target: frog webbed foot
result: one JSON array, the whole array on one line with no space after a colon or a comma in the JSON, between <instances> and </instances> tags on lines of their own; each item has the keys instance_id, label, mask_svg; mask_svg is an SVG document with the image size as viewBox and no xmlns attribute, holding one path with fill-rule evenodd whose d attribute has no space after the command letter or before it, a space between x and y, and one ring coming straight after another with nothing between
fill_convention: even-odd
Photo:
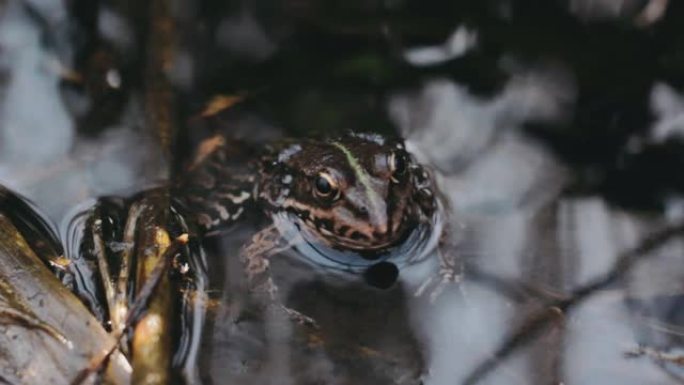
<instances>
[{"instance_id":1,"label":"frog webbed foot","mask_svg":"<svg viewBox=\"0 0 684 385\"><path fill-rule=\"evenodd\" d=\"M319 329L320 328L316 321L312 318L298 311L280 304L276 307L281 311L283 311L290 321L296 322L297 324L315 329Z\"/></svg>"},{"instance_id":2,"label":"frog webbed foot","mask_svg":"<svg viewBox=\"0 0 684 385\"><path fill-rule=\"evenodd\" d=\"M270 266L270 258L294 246L295 241L284 239L275 226L271 225L255 234L247 245L241 249L240 258L244 266L249 293L255 294L257 298L267 308L283 311L290 320L302 325L317 327L316 322L311 318L282 304L279 298L279 289L271 277Z\"/></svg>"}]
</instances>

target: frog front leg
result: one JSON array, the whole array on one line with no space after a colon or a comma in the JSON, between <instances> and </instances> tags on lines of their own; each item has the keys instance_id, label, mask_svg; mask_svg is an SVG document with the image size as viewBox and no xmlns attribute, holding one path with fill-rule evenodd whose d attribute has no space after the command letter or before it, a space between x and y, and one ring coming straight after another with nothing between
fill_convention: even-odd
<instances>
[{"instance_id":1,"label":"frog front leg","mask_svg":"<svg viewBox=\"0 0 684 385\"><path fill-rule=\"evenodd\" d=\"M267 294L268 300L273 302L277 301L278 288L273 281L270 272L270 257L288 249L292 246L284 240L274 225L270 225L255 234L248 243L242 249L240 253L240 259L244 266L249 290L258 293Z\"/></svg>"},{"instance_id":2,"label":"frog front leg","mask_svg":"<svg viewBox=\"0 0 684 385\"><path fill-rule=\"evenodd\" d=\"M297 311L283 305L278 298L279 291L277 286L274 282L270 270L270 258L293 247L298 241L296 238L287 240L282 237L275 225L270 225L255 234L248 243L240 250L240 259L244 266L248 286L249 290L257 294L266 295L265 301L267 306L271 307L275 307L286 313L289 318L301 324L312 326L316 325L315 321L311 318Z\"/></svg>"},{"instance_id":3,"label":"frog front leg","mask_svg":"<svg viewBox=\"0 0 684 385\"><path fill-rule=\"evenodd\" d=\"M457 242L451 226L446 226L440 236L437 249L437 254L439 261L439 268L437 274L431 276L422 283L416 292L416 296L422 296L430 287L431 289L429 300L434 303L447 286L461 281L463 274L463 260L458 253L457 246Z\"/></svg>"}]
</instances>

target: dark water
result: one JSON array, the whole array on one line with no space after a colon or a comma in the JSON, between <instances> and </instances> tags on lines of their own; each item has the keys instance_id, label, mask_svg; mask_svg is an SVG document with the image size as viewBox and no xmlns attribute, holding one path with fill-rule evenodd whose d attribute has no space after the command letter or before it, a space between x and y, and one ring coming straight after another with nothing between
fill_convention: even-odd
<instances>
[{"instance_id":1,"label":"dark water","mask_svg":"<svg viewBox=\"0 0 684 385\"><path fill-rule=\"evenodd\" d=\"M616 263L644 238L683 219L684 41L684 8L677 1L355 1L342 3L303 1L175 2L176 54L167 71L174 90L179 131L171 161L164 161L154 135L146 130L144 106L147 10L126 1L8 1L0 6L0 182L30 197L53 221L66 226L90 199L107 195L127 196L156 184L183 167L195 144L215 132L257 143L284 136L328 135L351 129L401 133L414 155L439 171L441 188L451 201L461 237L460 253L468 264L464 282L449 289L433 303L414 292L434 266L426 262L401 269L400 284L386 291L369 288L360 280L334 280L293 257L277 260L274 270L287 304L318 320L322 329L318 333L292 326L278 314L250 313L250 304L236 287L242 278L236 251L254 230L249 223L225 237L207 240L208 293L219 304L209 313L202 337L185 338L183 344L201 344L195 372L205 383L342 384L458 384L469 379L489 384L669 384L681 383L682 368L661 358L681 353L684 268L681 237L659 244L624 271ZM216 115L200 116L215 95L243 95L244 101ZM644 355L629 355L642 345ZM521 329L521 338L506 344ZM529 320L543 318L542 327Z\"/></svg>"}]
</instances>

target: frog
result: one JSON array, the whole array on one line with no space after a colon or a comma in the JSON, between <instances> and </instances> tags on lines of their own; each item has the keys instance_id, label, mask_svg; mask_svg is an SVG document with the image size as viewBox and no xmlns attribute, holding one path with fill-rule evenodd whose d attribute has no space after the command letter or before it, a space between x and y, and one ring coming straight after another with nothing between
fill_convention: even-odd
<instances>
[{"instance_id":1,"label":"frog","mask_svg":"<svg viewBox=\"0 0 684 385\"><path fill-rule=\"evenodd\" d=\"M436 251L439 259L439 271L421 284L416 292L417 296L432 287L431 302L437 297L448 284L459 281L462 274L462 261L458 255L446 198L439 191L433 170L417 161L401 138L370 133L349 132L339 137L283 139L257 146L221 139L204 149L175 185L173 192L175 206L193 217L204 235L215 234L251 216L263 218L265 223L240 250L239 255L250 291L264 294L273 304L278 302L278 288L270 274L271 258L288 250L294 250L307 259L327 268L362 275L372 284L374 275L388 276L373 285L386 289L397 279L399 266L419 262Z\"/></svg>"}]
</instances>

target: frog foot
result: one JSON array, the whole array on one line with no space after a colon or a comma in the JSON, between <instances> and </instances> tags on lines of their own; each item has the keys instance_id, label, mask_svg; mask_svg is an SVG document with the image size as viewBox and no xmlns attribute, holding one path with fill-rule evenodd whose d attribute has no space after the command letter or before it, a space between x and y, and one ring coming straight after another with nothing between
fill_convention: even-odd
<instances>
[{"instance_id":1,"label":"frog foot","mask_svg":"<svg viewBox=\"0 0 684 385\"><path fill-rule=\"evenodd\" d=\"M278 298L279 289L270 276L265 281L252 289L252 292L266 302L268 307L285 314L288 319L300 325L316 329L320 328L314 319L298 311L283 305Z\"/></svg>"},{"instance_id":2,"label":"frog foot","mask_svg":"<svg viewBox=\"0 0 684 385\"><path fill-rule=\"evenodd\" d=\"M421 284L414 294L417 298L429 291L429 299L430 303L435 303L439 296L443 293L447 286L460 283L462 280L462 274L458 268L458 270L451 266L442 266L437 274L429 277Z\"/></svg>"},{"instance_id":3,"label":"frog foot","mask_svg":"<svg viewBox=\"0 0 684 385\"><path fill-rule=\"evenodd\" d=\"M277 308L281 311L285 313L289 320L295 322L300 325L315 329L320 329L320 328L316 321L312 318L298 311L280 304L276 304Z\"/></svg>"},{"instance_id":4,"label":"frog foot","mask_svg":"<svg viewBox=\"0 0 684 385\"><path fill-rule=\"evenodd\" d=\"M635 358L644 356L650 358L654 361L661 364L666 363L670 363L682 367L684 366L684 355L678 354L674 354L655 348L644 346L640 346L625 353L625 356L629 358Z\"/></svg>"}]
</instances>

